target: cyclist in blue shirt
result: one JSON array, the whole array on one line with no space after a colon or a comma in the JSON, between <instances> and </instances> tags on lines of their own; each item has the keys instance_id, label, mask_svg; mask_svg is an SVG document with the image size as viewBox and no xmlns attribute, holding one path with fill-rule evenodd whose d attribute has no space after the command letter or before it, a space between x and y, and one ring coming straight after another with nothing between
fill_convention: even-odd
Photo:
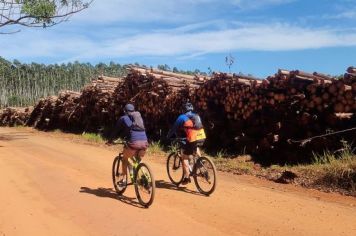
<instances>
[{"instance_id":1,"label":"cyclist in blue shirt","mask_svg":"<svg viewBox=\"0 0 356 236\"><path fill-rule=\"evenodd\" d=\"M137 157L143 158L145 154L148 147L148 142L143 121L141 115L138 111L135 111L135 107L131 104L127 104L124 108L124 115L119 118L113 131L107 143L108 144L112 144L115 137L119 134L124 137L127 142L123 149L123 166L122 164L123 169L122 171L123 175L127 175L127 171L128 159L134 156L139 156Z\"/></svg>"}]
</instances>

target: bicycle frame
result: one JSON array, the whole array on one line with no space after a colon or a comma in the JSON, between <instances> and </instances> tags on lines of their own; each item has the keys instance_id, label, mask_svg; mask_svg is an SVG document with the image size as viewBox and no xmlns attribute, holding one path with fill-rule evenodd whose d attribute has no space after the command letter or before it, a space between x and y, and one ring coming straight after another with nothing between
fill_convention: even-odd
<instances>
[{"instance_id":1,"label":"bicycle frame","mask_svg":"<svg viewBox=\"0 0 356 236\"><path fill-rule=\"evenodd\" d=\"M216 184L216 168L214 164L210 158L201 155L200 148L197 146L192 155L189 155L189 165L187 170L184 166L184 162L185 158L182 157L182 149L184 144L181 139L175 139L172 143L177 148L172 150L167 159L166 165L167 169L168 175L172 183L178 187L182 182L184 178L184 173L188 174L184 169L189 172L189 176L192 177L199 192L203 194L208 196L215 190ZM209 190L204 189L205 187L202 188L201 182L202 180L209 184ZM181 168L183 169L183 173L181 172Z\"/></svg>"},{"instance_id":2,"label":"bicycle frame","mask_svg":"<svg viewBox=\"0 0 356 236\"><path fill-rule=\"evenodd\" d=\"M196 147L195 151L194 151L193 155L189 155L189 162L191 161L193 162L192 165L189 163L189 168L190 176L193 176L194 171L193 171L196 166L198 158L202 156L199 147ZM185 145L181 142L185 139L175 139L173 143L175 145L173 146L178 146L178 150L176 151L179 155L181 162L182 164L184 160L182 157L182 153L183 145Z\"/></svg>"},{"instance_id":3,"label":"bicycle frame","mask_svg":"<svg viewBox=\"0 0 356 236\"><path fill-rule=\"evenodd\" d=\"M128 173L132 183L135 184L136 182L137 168L141 161L141 158L139 156L135 155L136 156L130 157L127 161L127 165L129 173ZM121 156L123 156L123 153L120 153ZM131 169L132 171L132 176L131 173ZM131 159L132 163L130 161Z\"/></svg>"}]
</instances>

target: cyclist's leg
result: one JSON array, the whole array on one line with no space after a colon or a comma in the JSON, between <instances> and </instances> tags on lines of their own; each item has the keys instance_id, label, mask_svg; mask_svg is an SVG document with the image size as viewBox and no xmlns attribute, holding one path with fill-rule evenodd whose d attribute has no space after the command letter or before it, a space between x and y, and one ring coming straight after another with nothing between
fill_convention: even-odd
<instances>
[{"instance_id":1,"label":"cyclist's leg","mask_svg":"<svg viewBox=\"0 0 356 236\"><path fill-rule=\"evenodd\" d=\"M195 149L195 145L196 144L187 142L183 147L182 153L183 165L183 170L184 176L183 182L187 182L185 180L189 179L190 177L189 160L194 153L195 152L194 147Z\"/></svg>"},{"instance_id":2,"label":"cyclist's leg","mask_svg":"<svg viewBox=\"0 0 356 236\"><path fill-rule=\"evenodd\" d=\"M203 156L201 154L200 146L201 147L202 147L205 141L205 139L203 140L196 141L195 147L196 155L199 157Z\"/></svg>"},{"instance_id":3,"label":"cyclist's leg","mask_svg":"<svg viewBox=\"0 0 356 236\"><path fill-rule=\"evenodd\" d=\"M123 167L122 171L123 175L127 175L127 169L128 163L128 159L133 157L136 153L136 150L135 150L130 147L126 145L124 148L123 153L123 162L122 169Z\"/></svg>"},{"instance_id":4,"label":"cyclist's leg","mask_svg":"<svg viewBox=\"0 0 356 236\"><path fill-rule=\"evenodd\" d=\"M146 152L147 149L140 149L139 151L138 149L137 156L140 160L143 160L141 159L145 156Z\"/></svg>"},{"instance_id":5,"label":"cyclist's leg","mask_svg":"<svg viewBox=\"0 0 356 236\"><path fill-rule=\"evenodd\" d=\"M139 150L137 154L137 156L141 159L144 157L148 148L148 146L149 146L147 141L143 141L145 142L140 142Z\"/></svg>"},{"instance_id":6,"label":"cyclist's leg","mask_svg":"<svg viewBox=\"0 0 356 236\"><path fill-rule=\"evenodd\" d=\"M182 156L183 162L183 166L184 178L189 178L190 171L189 168L189 155L186 155L183 151Z\"/></svg>"}]
</instances>

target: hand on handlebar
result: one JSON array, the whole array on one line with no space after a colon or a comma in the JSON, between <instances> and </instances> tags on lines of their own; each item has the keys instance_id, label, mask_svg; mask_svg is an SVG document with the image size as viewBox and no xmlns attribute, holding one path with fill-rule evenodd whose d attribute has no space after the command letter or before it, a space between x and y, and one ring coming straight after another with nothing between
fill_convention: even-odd
<instances>
[{"instance_id":1,"label":"hand on handlebar","mask_svg":"<svg viewBox=\"0 0 356 236\"><path fill-rule=\"evenodd\" d=\"M104 144L111 146L112 145L125 145L127 144L127 140L123 139L119 139L121 138L114 140L111 139L109 140Z\"/></svg>"}]
</instances>

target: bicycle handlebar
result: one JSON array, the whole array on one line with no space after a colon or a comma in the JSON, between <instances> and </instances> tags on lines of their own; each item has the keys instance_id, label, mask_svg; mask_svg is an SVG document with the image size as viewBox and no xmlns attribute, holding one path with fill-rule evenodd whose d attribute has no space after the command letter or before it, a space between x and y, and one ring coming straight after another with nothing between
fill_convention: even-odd
<instances>
[{"instance_id":1,"label":"bicycle handlebar","mask_svg":"<svg viewBox=\"0 0 356 236\"><path fill-rule=\"evenodd\" d=\"M115 144L126 145L128 141L126 140L112 140L114 141L110 141L106 142L106 144L111 145Z\"/></svg>"},{"instance_id":2,"label":"bicycle handlebar","mask_svg":"<svg viewBox=\"0 0 356 236\"><path fill-rule=\"evenodd\" d=\"M127 141L125 140L122 140L118 141L114 141L115 145L116 144L126 145L127 143Z\"/></svg>"},{"instance_id":3,"label":"bicycle handlebar","mask_svg":"<svg viewBox=\"0 0 356 236\"><path fill-rule=\"evenodd\" d=\"M185 138L171 138L170 140L172 145L183 145L184 143L184 141L188 140Z\"/></svg>"}]
</instances>

